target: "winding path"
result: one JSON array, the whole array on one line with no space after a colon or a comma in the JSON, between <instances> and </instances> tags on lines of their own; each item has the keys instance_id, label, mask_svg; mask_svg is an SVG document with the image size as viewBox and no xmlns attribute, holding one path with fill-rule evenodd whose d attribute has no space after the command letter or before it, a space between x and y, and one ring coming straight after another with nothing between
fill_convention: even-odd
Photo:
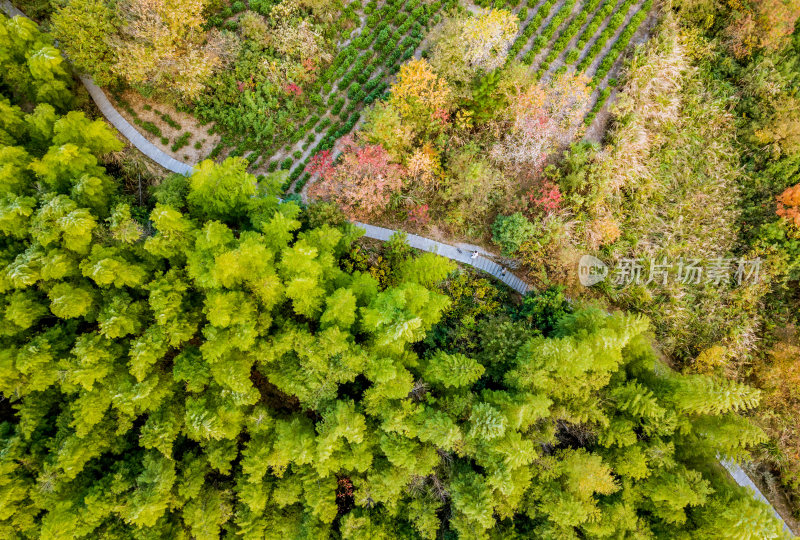
<instances>
[{"instance_id":1,"label":"winding path","mask_svg":"<svg viewBox=\"0 0 800 540\"><path fill-rule=\"evenodd\" d=\"M165 153L149 141L115 109L101 88L96 85L89 76L81 76L80 79L104 117L135 147L148 157L169 171L189 176L193 171L193 167L175 159Z\"/></svg>"},{"instance_id":2,"label":"winding path","mask_svg":"<svg viewBox=\"0 0 800 540\"><path fill-rule=\"evenodd\" d=\"M412 247L424 251L431 252L463 264L469 265L490 274L514 290L523 295L530 289L526 283L502 266L475 252L466 251L454 246L416 235L408 234L406 241ZM388 241L390 237L398 231L355 221L355 225L366 231L365 237L384 241Z\"/></svg>"},{"instance_id":3,"label":"winding path","mask_svg":"<svg viewBox=\"0 0 800 540\"><path fill-rule=\"evenodd\" d=\"M120 114L112 105L103 91L88 76L80 76L81 80L103 115L135 148L169 171L185 175L192 175L193 166L179 161L166 154L151 143L128 122ZM526 283L502 266L475 252L465 251L457 247L412 234L407 234L407 241L410 246L420 250L437 254L462 264L468 265L488 273L522 295L526 294L531 289ZM719 460L737 484L750 490L755 498L769 505L773 513L783 523L784 529L791 534L791 530L779 514L743 469L737 463L727 460ZM355 221L355 225L364 229L366 238L386 241L398 231ZM7 0L0 0L0 9L10 16L27 17Z\"/></svg>"}]
</instances>

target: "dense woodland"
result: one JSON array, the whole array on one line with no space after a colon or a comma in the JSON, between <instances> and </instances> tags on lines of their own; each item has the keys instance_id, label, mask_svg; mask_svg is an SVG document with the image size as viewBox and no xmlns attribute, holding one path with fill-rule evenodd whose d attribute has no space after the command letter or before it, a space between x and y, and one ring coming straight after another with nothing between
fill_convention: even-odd
<instances>
[{"instance_id":1,"label":"dense woodland","mask_svg":"<svg viewBox=\"0 0 800 540\"><path fill-rule=\"evenodd\" d=\"M297 1L30 0L17 5L37 21L0 16L0 532L2 538L787 538L771 509L731 480L717 459L745 462L770 498L780 494L800 516L800 351L797 286L800 275L800 7L797 0L531 2ZM187 112L222 135L220 143L189 177L132 168L124 143L93 108L75 75L86 72L110 93L130 91ZM759 282L615 286L610 280L589 290L577 285L577 259L588 252L604 259L763 259ZM535 290L521 299L490 279L435 255L415 253L398 233L386 245L365 241L350 219L391 226L453 242L468 240L514 260Z\"/></svg>"}]
</instances>

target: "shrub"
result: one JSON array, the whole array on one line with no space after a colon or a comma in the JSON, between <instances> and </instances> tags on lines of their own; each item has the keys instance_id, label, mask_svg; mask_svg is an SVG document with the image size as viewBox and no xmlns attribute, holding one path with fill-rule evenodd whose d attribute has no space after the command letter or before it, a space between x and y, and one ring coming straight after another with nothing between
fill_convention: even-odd
<instances>
[{"instance_id":1,"label":"shrub","mask_svg":"<svg viewBox=\"0 0 800 540\"><path fill-rule=\"evenodd\" d=\"M590 126L597 114L603 106L607 100L610 95L611 91L610 87L605 87L599 91L598 97L595 103L589 112L584 120L585 125Z\"/></svg>"},{"instance_id":2,"label":"shrub","mask_svg":"<svg viewBox=\"0 0 800 540\"><path fill-rule=\"evenodd\" d=\"M137 123L138 118L134 121L139 125L146 131L150 133L155 136L159 137L163 136L158 126L151 122L147 121L138 121Z\"/></svg>"},{"instance_id":3,"label":"shrub","mask_svg":"<svg viewBox=\"0 0 800 540\"><path fill-rule=\"evenodd\" d=\"M305 130L307 130L311 129L316 125L319 120L319 116L315 115L312 115L306 124Z\"/></svg>"},{"instance_id":4,"label":"shrub","mask_svg":"<svg viewBox=\"0 0 800 540\"><path fill-rule=\"evenodd\" d=\"M281 162L280 166L281 170L286 170L290 169L293 163L293 161L291 157L287 157Z\"/></svg>"},{"instance_id":5,"label":"shrub","mask_svg":"<svg viewBox=\"0 0 800 540\"><path fill-rule=\"evenodd\" d=\"M331 109L331 114L334 115L338 115L344 105L346 99L342 98L338 98L335 104Z\"/></svg>"},{"instance_id":6,"label":"shrub","mask_svg":"<svg viewBox=\"0 0 800 540\"><path fill-rule=\"evenodd\" d=\"M492 239L494 243L501 247L503 254L509 256L515 253L525 241L534 235L538 229L524 216L519 212L516 213L508 216L499 215L496 219L492 227Z\"/></svg>"},{"instance_id":7,"label":"shrub","mask_svg":"<svg viewBox=\"0 0 800 540\"><path fill-rule=\"evenodd\" d=\"M295 151L293 154L294 159L300 159L302 156L302 152L300 151Z\"/></svg>"},{"instance_id":8,"label":"shrub","mask_svg":"<svg viewBox=\"0 0 800 540\"><path fill-rule=\"evenodd\" d=\"M571 64L578 60L580 53L581 52L577 49L574 48L569 51L568 52L565 57L565 63L567 64Z\"/></svg>"},{"instance_id":9,"label":"shrub","mask_svg":"<svg viewBox=\"0 0 800 540\"><path fill-rule=\"evenodd\" d=\"M306 173L296 182L294 190L295 193L300 193L309 180L311 175L308 173Z\"/></svg>"},{"instance_id":10,"label":"shrub","mask_svg":"<svg viewBox=\"0 0 800 540\"><path fill-rule=\"evenodd\" d=\"M325 117L315 129L316 133L320 133L326 129L331 123L331 119L327 117Z\"/></svg>"}]
</instances>

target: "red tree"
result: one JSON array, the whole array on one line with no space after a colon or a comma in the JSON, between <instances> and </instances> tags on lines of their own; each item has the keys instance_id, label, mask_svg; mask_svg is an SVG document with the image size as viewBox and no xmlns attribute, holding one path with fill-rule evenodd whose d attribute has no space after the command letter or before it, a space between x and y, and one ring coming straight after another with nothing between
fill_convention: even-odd
<instances>
[{"instance_id":1,"label":"red tree","mask_svg":"<svg viewBox=\"0 0 800 540\"><path fill-rule=\"evenodd\" d=\"M329 150L323 150L313 155L309 163L304 170L311 175L319 174L322 178L326 178L331 175L334 170L332 152Z\"/></svg>"},{"instance_id":2,"label":"red tree","mask_svg":"<svg viewBox=\"0 0 800 540\"><path fill-rule=\"evenodd\" d=\"M402 188L405 170L401 165L391 162L391 157L381 145L358 146L350 135L342 140L342 154L338 164L321 177L320 181L314 184L310 189L310 196L327 199L337 202L346 214L353 218L362 218L384 209L387 205L392 195Z\"/></svg>"}]
</instances>

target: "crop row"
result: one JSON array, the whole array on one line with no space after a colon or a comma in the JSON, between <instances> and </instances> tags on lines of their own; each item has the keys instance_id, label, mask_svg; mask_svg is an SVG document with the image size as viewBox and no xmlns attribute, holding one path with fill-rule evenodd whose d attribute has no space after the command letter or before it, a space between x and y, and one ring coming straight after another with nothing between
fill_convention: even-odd
<instances>
[{"instance_id":1,"label":"crop row","mask_svg":"<svg viewBox=\"0 0 800 540\"><path fill-rule=\"evenodd\" d=\"M613 46L600 63L593 77L593 84L596 84L603 80L620 54L626 49L636 31L645 19L652 5L652 0L646 0L642 7L632 18L628 25L621 34Z\"/></svg>"},{"instance_id":2,"label":"crop row","mask_svg":"<svg viewBox=\"0 0 800 540\"><path fill-rule=\"evenodd\" d=\"M339 52L320 78L322 96L327 96L327 105L330 116L319 121L319 116L326 113L323 105L319 115L313 115L294 137L299 142L310 129L324 134L309 154L332 148L338 138L350 132L358 121L360 114L357 110L361 104L368 105L384 96L389 83L383 81L385 76L395 73L402 62L411 58L424 37L425 29L433 19L438 22L437 10L452 8L458 0L441 0L425 5L419 0L410 0L404 4L401 0L390 1L379 10L374 2L367 4L365 11L368 15L361 33L356 32L352 41ZM295 190L300 191L308 179L303 173L310 158L295 165L289 157L281 164L281 168L291 171L284 187L286 190L296 179ZM302 145L304 152L317 139L313 131ZM331 122L336 115L340 118L339 122ZM273 171L277 164L271 163Z\"/></svg>"},{"instance_id":3,"label":"crop row","mask_svg":"<svg viewBox=\"0 0 800 540\"><path fill-rule=\"evenodd\" d=\"M612 12L616 5L616 0L603 0L602 4L599 9L594 14L587 25L578 37L575 46L578 52L584 48L588 42L595 34L604 21Z\"/></svg>"},{"instance_id":4,"label":"crop row","mask_svg":"<svg viewBox=\"0 0 800 540\"><path fill-rule=\"evenodd\" d=\"M505 9L510 11L520 3L519 0L478 0L474 3L479 6L484 8Z\"/></svg>"},{"instance_id":5,"label":"crop row","mask_svg":"<svg viewBox=\"0 0 800 540\"><path fill-rule=\"evenodd\" d=\"M537 11L533 18L527 24L520 35L516 39L509 51L508 60L511 61L524 47L548 15L556 0L547 0ZM529 0L528 7L534 7L536 4L536 0Z\"/></svg>"},{"instance_id":6,"label":"crop row","mask_svg":"<svg viewBox=\"0 0 800 540\"><path fill-rule=\"evenodd\" d=\"M571 40L577 33L586 21L589 11L584 9L561 31L551 46L545 58L539 68L540 73L546 71L552 61L556 59L560 53L564 50Z\"/></svg>"},{"instance_id":7,"label":"crop row","mask_svg":"<svg viewBox=\"0 0 800 540\"><path fill-rule=\"evenodd\" d=\"M543 31L533 41L532 47L528 51L523 57L522 61L527 64L531 64L538 53L548 43L555 32L570 15L575 5L575 0L567 0L555 14Z\"/></svg>"},{"instance_id":8,"label":"crop row","mask_svg":"<svg viewBox=\"0 0 800 540\"><path fill-rule=\"evenodd\" d=\"M625 21L627 14L637 2L637 0L625 0L618 10L612 15L606 28L600 34L597 39L577 67L577 71L584 71L592 62Z\"/></svg>"},{"instance_id":9,"label":"crop row","mask_svg":"<svg viewBox=\"0 0 800 540\"><path fill-rule=\"evenodd\" d=\"M599 91L597 99L593 106L589 112L584 119L584 123L587 127L593 122L597 114L603 106L607 100L611 93L611 87L604 87Z\"/></svg>"}]
</instances>

